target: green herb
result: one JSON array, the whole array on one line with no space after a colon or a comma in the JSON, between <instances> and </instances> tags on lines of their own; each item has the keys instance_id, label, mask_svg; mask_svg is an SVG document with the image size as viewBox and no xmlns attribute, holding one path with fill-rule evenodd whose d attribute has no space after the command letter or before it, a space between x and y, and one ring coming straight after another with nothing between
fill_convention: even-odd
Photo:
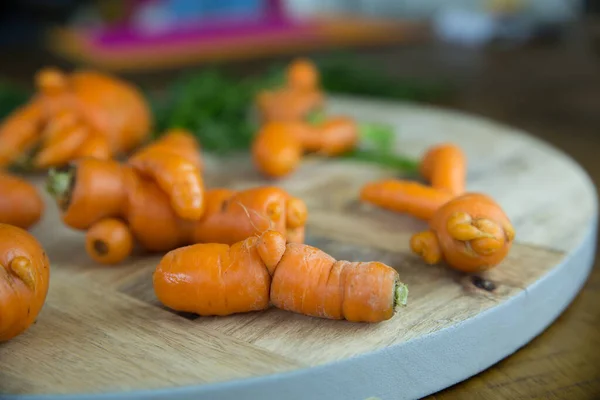
<instances>
[{"instance_id":1,"label":"green herb","mask_svg":"<svg viewBox=\"0 0 600 400\"><path fill-rule=\"evenodd\" d=\"M16 109L20 106L26 103L30 96L30 93L23 89L5 81L0 81L0 120L5 118Z\"/></svg>"}]
</instances>

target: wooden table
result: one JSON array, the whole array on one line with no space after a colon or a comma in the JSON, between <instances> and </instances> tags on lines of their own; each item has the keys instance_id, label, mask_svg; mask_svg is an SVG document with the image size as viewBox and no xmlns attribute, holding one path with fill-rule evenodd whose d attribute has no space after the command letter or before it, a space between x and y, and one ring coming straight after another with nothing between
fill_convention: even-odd
<instances>
[{"instance_id":1,"label":"wooden table","mask_svg":"<svg viewBox=\"0 0 600 400\"><path fill-rule=\"evenodd\" d=\"M388 65L389 69L402 76L445 76L463 85L461 93L449 106L465 111L490 117L523 129L557 146L569 154L587 170L596 184L600 183L600 160L597 155L600 148L600 59L575 32L574 38L558 45L503 51L479 52L447 48L408 48L371 50L363 54L375 62ZM536 399L557 398L591 399L600 397L600 263L597 259L594 270L582 292L562 316L545 332L517 353L471 379L429 397L429 399L453 399L476 398L495 399L518 398ZM22 77L27 76L42 64L22 59L2 63L2 72L12 72Z\"/></svg>"}]
</instances>

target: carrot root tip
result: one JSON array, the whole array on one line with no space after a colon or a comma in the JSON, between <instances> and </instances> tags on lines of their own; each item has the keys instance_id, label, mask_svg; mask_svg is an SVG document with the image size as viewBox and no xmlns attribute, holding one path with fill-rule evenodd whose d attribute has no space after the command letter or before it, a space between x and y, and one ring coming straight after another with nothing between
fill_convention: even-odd
<instances>
[{"instance_id":1,"label":"carrot root tip","mask_svg":"<svg viewBox=\"0 0 600 400\"><path fill-rule=\"evenodd\" d=\"M394 303L394 307L395 309L398 305L399 306L405 307L407 305L408 297L409 292L408 287L405 283L397 282L395 289Z\"/></svg>"}]
</instances>

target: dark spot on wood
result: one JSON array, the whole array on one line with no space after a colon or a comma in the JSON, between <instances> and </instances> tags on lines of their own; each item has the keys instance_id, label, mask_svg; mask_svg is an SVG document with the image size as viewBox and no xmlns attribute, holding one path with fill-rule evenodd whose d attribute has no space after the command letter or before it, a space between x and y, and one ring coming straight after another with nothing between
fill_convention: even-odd
<instances>
[{"instance_id":1,"label":"dark spot on wood","mask_svg":"<svg viewBox=\"0 0 600 400\"><path fill-rule=\"evenodd\" d=\"M97 254L101 255L105 255L109 253L109 248L107 244L103 241L99 240L95 240L93 243L93 247Z\"/></svg>"},{"instance_id":2,"label":"dark spot on wood","mask_svg":"<svg viewBox=\"0 0 600 400\"><path fill-rule=\"evenodd\" d=\"M483 278L479 276L473 276L471 279L472 283L478 288L490 292L496 289L496 285L493 282Z\"/></svg>"}]
</instances>

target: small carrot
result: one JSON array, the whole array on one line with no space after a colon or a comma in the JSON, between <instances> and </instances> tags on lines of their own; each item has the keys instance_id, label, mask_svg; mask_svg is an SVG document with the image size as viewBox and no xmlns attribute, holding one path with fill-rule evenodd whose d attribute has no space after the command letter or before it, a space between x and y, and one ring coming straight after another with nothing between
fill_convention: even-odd
<instances>
[{"instance_id":1,"label":"small carrot","mask_svg":"<svg viewBox=\"0 0 600 400\"><path fill-rule=\"evenodd\" d=\"M375 182L371 182L363 186L360 193L361 200L389 210L401 213L407 213L419 219L428 220L432 218L437 210L444 204L452 199L452 195L444 191L434 189L416 182L389 179Z\"/></svg>"},{"instance_id":2,"label":"small carrot","mask_svg":"<svg viewBox=\"0 0 600 400\"><path fill-rule=\"evenodd\" d=\"M286 238L276 231L267 231L258 236L252 236L231 246L220 244L197 244L173 250L165 255L153 273L153 285L157 297L166 306L178 311L192 312L201 315L226 315L267 309L270 303L281 309L314 317L361 322L378 322L390 319L394 314L397 305L405 305L408 292L406 285L400 282L398 274L393 268L377 262L358 262L338 261L317 248L302 244L286 243Z\"/></svg>"},{"instance_id":3,"label":"small carrot","mask_svg":"<svg viewBox=\"0 0 600 400\"><path fill-rule=\"evenodd\" d=\"M319 74L318 70L313 62L304 58L300 58L293 61L286 70L286 76L287 86L297 90L312 90L319 89Z\"/></svg>"},{"instance_id":4,"label":"small carrot","mask_svg":"<svg viewBox=\"0 0 600 400\"><path fill-rule=\"evenodd\" d=\"M33 236L23 229L8 224L0 224L0 342L7 341L25 332L36 319L44 304L48 292L50 271L49 260L41 245Z\"/></svg>"},{"instance_id":5,"label":"small carrot","mask_svg":"<svg viewBox=\"0 0 600 400\"><path fill-rule=\"evenodd\" d=\"M430 230L416 234L411 239L410 245L413 252L419 255L429 264L436 264L444 260L451 268L470 273L489 269L501 263L510 251L515 235L514 229L509 219L499 205L488 196L477 193L468 193L453 199L438 209L430 222Z\"/></svg>"},{"instance_id":6,"label":"small carrot","mask_svg":"<svg viewBox=\"0 0 600 400\"><path fill-rule=\"evenodd\" d=\"M27 229L40 221L45 209L44 203L38 189L31 184L24 180L15 176L0 172L0 223L8 224Z\"/></svg>"},{"instance_id":7,"label":"small carrot","mask_svg":"<svg viewBox=\"0 0 600 400\"><path fill-rule=\"evenodd\" d=\"M204 183L200 171L194 164L178 154L150 149L136 154L127 162L141 174L156 181L159 187L169 196L172 207L181 218L189 220L197 220L201 218L204 212Z\"/></svg>"},{"instance_id":8,"label":"small carrot","mask_svg":"<svg viewBox=\"0 0 600 400\"><path fill-rule=\"evenodd\" d=\"M39 140L40 134L40 128L43 118L42 108L39 102L32 102L20 107L7 117L0 125L0 167L5 167L10 165L32 149Z\"/></svg>"},{"instance_id":9,"label":"small carrot","mask_svg":"<svg viewBox=\"0 0 600 400\"><path fill-rule=\"evenodd\" d=\"M440 144L429 149L423 157L420 167L421 173L424 178L428 180L433 188L446 191L455 196L463 194L465 190L466 176L466 158L462 150L457 146L453 144Z\"/></svg>"},{"instance_id":10,"label":"small carrot","mask_svg":"<svg viewBox=\"0 0 600 400\"><path fill-rule=\"evenodd\" d=\"M103 264L116 264L122 261L131 254L133 247L133 236L128 226L122 220L111 218L107 218L96 223L86 232L86 250L89 256L94 260Z\"/></svg>"},{"instance_id":11,"label":"small carrot","mask_svg":"<svg viewBox=\"0 0 600 400\"><path fill-rule=\"evenodd\" d=\"M252 145L252 151L253 161L257 168L264 174L273 178L278 178L287 175L296 169L300 163L303 151L302 145L294 131L296 129L301 129L298 124L277 122L271 122L264 125L256 137Z\"/></svg>"}]
</instances>

